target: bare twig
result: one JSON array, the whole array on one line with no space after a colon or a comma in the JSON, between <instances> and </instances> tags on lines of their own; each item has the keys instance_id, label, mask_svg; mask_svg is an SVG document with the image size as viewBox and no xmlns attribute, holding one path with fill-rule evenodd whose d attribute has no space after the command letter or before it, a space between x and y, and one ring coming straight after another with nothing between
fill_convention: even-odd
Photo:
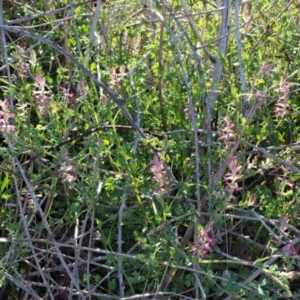
<instances>
[{"instance_id":1,"label":"bare twig","mask_svg":"<svg viewBox=\"0 0 300 300\"><path fill-rule=\"evenodd\" d=\"M264 155L264 156L269 157L273 159L279 163L283 165L291 170L295 173L300 173L300 169L294 166L280 158L273 154L269 152L265 149L257 146L249 142L245 141L240 141L243 143L252 148L256 149Z\"/></svg>"},{"instance_id":2,"label":"bare twig","mask_svg":"<svg viewBox=\"0 0 300 300\"><path fill-rule=\"evenodd\" d=\"M239 66L241 83L242 99L243 107L244 107L248 104L246 99L247 89L244 71L244 65L242 57L242 44L240 32L239 15L240 5L240 1L236 1L235 4L235 25L236 29L235 33L236 33L237 46L238 54Z\"/></svg>"},{"instance_id":3,"label":"bare twig","mask_svg":"<svg viewBox=\"0 0 300 300\"><path fill-rule=\"evenodd\" d=\"M6 21L5 24L11 25L18 24L36 19L36 18L40 18L54 14L64 12L69 9L70 9L70 5L65 7L53 10L50 10L46 12L31 15L17 19L11 20ZM75 8L94 2L96 0L90 0L82 2L74 4L73 5L74 9ZM23 7L24 3L19 3L15 1L13 2L21 6L22 5Z\"/></svg>"},{"instance_id":4,"label":"bare twig","mask_svg":"<svg viewBox=\"0 0 300 300\"><path fill-rule=\"evenodd\" d=\"M163 88L163 73L164 69L163 64L163 51L164 35L164 31L165 25L164 27L163 21L161 24L159 41L158 58L159 69L158 88L158 95L160 107L161 117L163 130L166 132L167 130L167 125L164 110ZM162 16L165 17L165 9L166 8L162 7Z\"/></svg>"},{"instance_id":5,"label":"bare twig","mask_svg":"<svg viewBox=\"0 0 300 300\"><path fill-rule=\"evenodd\" d=\"M143 258L138 255L132 255L121 253L111 251L98 248L91 248L82 246L80 247L73 244L68 244L45 240L46 239L31 239L32 242L47 243L54 245L55 249L59 248L69 248L71 249L78 248L83 251L90 251L96 253L108 255L117 257L119 256L124 258L137 260L141 262L154 264L164 266L170 267L174 267L175 269L187 271L203 275L207 275L207 272L200 270L191 268L184 265L178 265L174 266L173 264L166 261L159 261L147 258ZM17 243L22 242L28 242L28 239L18 238L10 239L4 238L0 238L0 242L8 243L9 242L13 242ZM254 292L252 289L245 285L231 281L231 283L239 286L246 289L246 290ZM224 278L216 275L212 274L208 275L220 280L224 280ZM208 264L212 262L210 260L204 261L200 260L199 263ZM87 294L87 291L83 290L83 294Z\"/></svg>"},{"instance_id":6,"label":"bare twig","mask_svg":"<svg viewBox=\"0 0 300 300\"><path fill-rule=\"evenodd\" d=\"M28 282L19 281L17 280L12 276L6 272L2 270L0 270L0 274L5 278L10 281L17 286L22 290L31 295L34 299L39 300L40 298L38 294L30 287L32 286L26 283Z\"/></svg>"},{"instance_id":7,"label":"bare twig","mask_svg":"<svg viewBox=\"0 0 300 300\"><path fill-rule=\"evenodd\" d=\"M186 0L180 0L184 11L185 15L187 18L193 31L200 43L204 50L204 51L207 56L211 61L211 62L215 63L215 58L205 45L205 43L201 35L198 30L196 25L194 21L191 17L191 14L189 9L185 1Z\"/></svg>"}]
</instances>

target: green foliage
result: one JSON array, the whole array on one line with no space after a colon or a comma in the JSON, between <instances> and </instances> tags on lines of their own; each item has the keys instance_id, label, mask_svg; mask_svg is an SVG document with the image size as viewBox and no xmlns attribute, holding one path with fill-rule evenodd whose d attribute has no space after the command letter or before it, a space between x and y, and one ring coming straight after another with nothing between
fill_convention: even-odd
<instances>
[{"instance_id":1,"label":"green foliage","mask_svg":"<svg viewBox=\"0 0 300 300\"><path fill-rule=\"evenodd\" d=\"M239 28L236 28L234 7L229 14L230 30L228 35L218 36L224 10L206 1L168 1L143 6L137 1L102 1L99 16L95 4L58 1L3 4L6 25L14 29L16 24L38 36L34 38L8 31L2 43L3 75L1 81L0 201L1 251L0 270L0 299L43 298L66 299L91 292L91 299L109 299L113 296L139 298L146 294L158 299L203 299L296 299L300 292L291 275L298 272L299 260L299 163L299 29L298 4L284 1L242 1L239 10ZM245 112L245 102L258 107L251 118ZM222 54L217 46L228 37L227 50ZM90 76L89 71L110 90L110 94ZM236 29L241 33L241 53L235 33ZM218 60L222 64L221 77L214 72L218 67ZM56 48L41 37L45 37L61 48ZM144 136L139 136L134 124L142 131ZM213 62L208 52L219 59ZM73 64L71 57L84 67ZM163 167L155 166L155 158Z\"/></svg>"}]
</instances>

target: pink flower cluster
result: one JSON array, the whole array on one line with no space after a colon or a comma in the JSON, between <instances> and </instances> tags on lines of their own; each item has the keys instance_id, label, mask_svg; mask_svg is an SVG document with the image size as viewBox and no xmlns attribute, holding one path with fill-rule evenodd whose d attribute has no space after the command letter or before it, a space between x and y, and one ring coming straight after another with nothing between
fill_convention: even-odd
<instances>
[{"instance_id":1,"label":"pink flower cluster","mask_svg":"<svg viewBox=\"0 0 300 300\"><path fill-rule=\"evenodd\" d=\"M63 98L66 103L71 106L75 106L83 95L84 95L85 91L85 83L83 79L79 79L77 85L76 89L75 86L71 86L66 87L60 86L59 88L63 93Z\"/></svg>"},{"instance_id":2,"label":"pink flower cluster","mask_svg":"<svg viewBox=\"0 0 300 300\"><path fill-rule=\"evenodd\" d=\"M276 66L276 64L272 63L268 63L264 64L263 67L262 65L260 69L260 73L263 77L264 76L272 72Z\"/></svg>"},{"instance_id":3,"label":"pink flower cluster","mask_svg":"<svg viewBox=\"0 0 300 300\"><path fill-rule=\"evenodd\" d=\"M221 133L219 137L219 140L224 140L224 141L227 145L231 144L235 144L236 143L235 140L237 136L237 133L232 129L234 126L234 124L232 124L228 116L224 117L225 126L222 130L221 128Z\"/></svg>"},{"instance_id":4,"label":"pink flower cluster","mask_svg":"<svg viewBox=\"0 0 300 300\"><path fill-rule=\"evenodd\" d=\"M59 88L63 93L65 102L68 104L70 104L72 101L73 96L74 98L74 94L75 93L71 92L71 88L59 87Z\"/></svg>"},{"instance_id":5,"label":"pink flower cluster","mask_svg":"<svg viewBox=\"0 0 300 300\"><path fill-rule=\"evenodd\" d=\"M12 132L16 129L14 125L10 125L9 123L9 119L11 119L15 118L16 114L12 113L9 111L10 105L7 99L6 99L0 102L1 111L0 112L0 130L6 133Z\"/></svg>"},{"instance_id":6,"label":"pink flower cluster","mask_svg":"<svg viewBox=\"0 0 300 300\"><path fill-rule=\"evenodd\" d=\"M265 100L269 97L262 91L257 91L254 96L254 98L260 102L266 101Z\"/></svg>"},{"instance_id":7,"label":"pink flower cluster","mask_svg":"<svg viewBox=\"0 0 300 300\"><path fill-rule=\"evenodd\" d=\"M297 255L297 253L294 247L292 242L291 241L289 242L282 248L280 252L282 252L284 254L293 255Z\"/></svg>"},{"instance_id":8,"label":"pink flower cluster","mask_svg":"<svg viewBox=\"0 0 300 300\"><path fill-rule=\"evenodd\" d=\"M76 174L75 176L74 173L74 167L71 160L67 154L64 154L62 157L62 162L60 163L60 167L58 171L59 173L59 175L62 181L62 183L68 183L70 184L69 189L72 189L72 185L71 184L77 180Z\"/></svg>"},{"instance_id":9,"label":"pink flower cluster","mask_svg":"<svg viewBox=\"0 0 300 300\"><path fill-rule=\"evenodd\" d=\"M288 102L288 101L290 97L290 90L293 84L294 83L287 82L286 80L286 76L283 76L281 80L279 89L277 90L280 94L278 99L276 103L275 104L275 115L278 117L289 115L292 113L292 107Z\"/></svg>"},{"instance_id":10,"label":"pink flower cluster","mask_svg":"<svg viewBox=\"0 0 300 300\"><path fill-rule=\"evenodd\" d=\"M191 252L198 258L201 256L203 258L205 255L213 252L214 239L210 237L210 233L212 229L212 227L208 227L207 229L201 230L198 238L194 243L190 251Z\"/></svg>"},{"instance_id":11,"label":"pink flower cluster","mask_svg":"<svg viewBox=\"0 0 300 300\"><path fill-rule=\"evenodd\" d=\"M226 184L225 190L234 198L233 194L242 190L242 188L238 186L237 181L243 177L243 176L238 174L238 171L243 167L239 166L238 167L237 157L233 157L230 161L228 165L229 171L231 171L224 175L225 186ZM221 131L221 133L219 137L219 140L224 140L227 148L228 146L236 143L237 133L233 130L234 124L231 123L230 119L226 116L224 119L226 125Z\"/></svg>"},{"instance_id":12,"label":"pink flower cluster","mask_svg":"<svg viewBox=\"0 0 300 300\"><path fill-rule=\"evenodd\" d=\"M228 166L230 172L226 173L224 177L225 185L226 185L225 189L231 196L234 200L235 197L233 196L234 192L239 192L243 190L243 188L238 186L238 185L237 181L243 177L243 175L238 174L239 170L243 167L238 165L237 157L233 157L229 163Z\"/></svg>"},{"instance_id":13,"label":"pink flower cluster","mask_svg":"<svg viewBox=\"0 0 300 300\"><path fill-rule=\"evenodd\" d=\"M46 81L42 72L38 72L35 76L34 84L33 85L38 89L32 93L36 99L36 104L38 109L42 116L43 115L47 115L49 112L49 105L51 101L51 92L46 90Z\"/></svg>"},{"instance_id":14,"label":"pink flower cluster","mask_svg":"<svg viewBox=\"0 0 300 300\"><path fill-rule=\"evenodd\" d=\"M21 46L17 46L18 52L19 53L15 53L14 56L13 61L14 59L14 64L17 76L22 79L24 78L28 78L30 69L30 66L28 62L29 61L29 57L25 54L26 50L25 48Z\"/></svg>"},{"instance_id":15,"label":"pink flower cluster","mask_svg":"<svg viewBox=\"0 0 300 300\"><path fill-rule=\"evenodd\" d=\"M152 195L157 195L164 194L168 193L168 189L166 187L169 183L169 181L167 177L167 173L165 169L162 161L155 155L153 160L152 163L152 167L150 168L150 172L153 174L152 179L152 181L156 183L156 188L152 191Z\"/></svg>"}]
</instances>

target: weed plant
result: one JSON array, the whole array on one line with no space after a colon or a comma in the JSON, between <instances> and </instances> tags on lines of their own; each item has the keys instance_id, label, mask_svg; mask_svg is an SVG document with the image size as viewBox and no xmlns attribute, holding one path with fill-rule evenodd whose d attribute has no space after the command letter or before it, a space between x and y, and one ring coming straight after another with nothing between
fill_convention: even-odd
<instances>
[{"instance_id":1,"label":"weed plant","mask_svg":"<svg viewBox=\"0 0 300 300\"><path fill-rule=\"evenodd\" d=\"M299 190L300 155L299 102L299 1L178 1L53 1L7 1L0 4L1 58L0 139L0 299L291 299L300 299L299 262L300 237L299 224L300 213Z\"/></svg>"}]
</instances>

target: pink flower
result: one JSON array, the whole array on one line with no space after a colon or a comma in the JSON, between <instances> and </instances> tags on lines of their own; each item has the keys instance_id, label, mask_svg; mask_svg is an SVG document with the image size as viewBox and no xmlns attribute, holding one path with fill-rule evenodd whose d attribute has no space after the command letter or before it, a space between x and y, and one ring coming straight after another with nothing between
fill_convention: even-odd
<instances>
[{"instance_id":1,"label":"pink flower","mask_svg":"<svg viewBox=\"0 0 300 300\"><path fill-rule=\"evenodd\" d=\"M275 104L275 109L274 111L276 116L278 117L282 117L287 115L291 115L292 111L292 109L291 105L286 102L283 101L278 99L276 103Z\"/></svg>"},{"instance_id":2,"label":"pink flower","mask_svg":"<svg viewBox=\"0 0 300 300\"><path fill-rule=\"evenodd\" d=\"M297 253L292 243L293 242L290 242L286 244L281 250L282 253L290 255L297 255Z\"/></svg>"},{"instance_id":3,"label":"pink flower","mask_svg":"<svg viewBox=\"0 0 300 300\"><path fill-rule=\"evenodd\" d=\"M293 84L293 83L286 82L286 76L283 76L281 80L279 89L276 91L279 91L279 97L276 103L275 104L275 115L278 117L289 115L292 113L292 107L288 102L288 101L290 97L290 90Z\"/></svg>"},{"instance_id":4,"label":"pink flower","mask_svg":"<svg viewBox=\"0 0 300 300\"><path fill-rule=\"evenodd\" d=\"M266 101L265 100L269 97L262 91L257 91L255 95L254 94L254 98L260 102Z\"/></svg>"},{"instance_id":5,"label":"pink flower","mask_svg":"<svg viewBox=\"0 0 300 300\"><path fill-rule=\"evenodd\" d=\"M230 117L225 116L224 119L226 125L221 131L221 133L219 137L219 140L224 140L225 143L229 144L233 144L235 143L234 139L235 140L237 136L236 132L232 129L234 126L234 124L232 124L229 118Z\"/></svg>"},{"instance_id":6,"label":"pink flower","mask_svg":"<svg viewBox=\"0 0 300 300\"><path fill-rule=\"evenodd\" d=\"M261 66L260 70L260 74L263 76L268 74L271 73L276 66L276 64L272 63L274 64L265 64L262 66Z\"/></svg>"},{"instance_id":7,"label":"pink flower","mask_svg":"<svg viewBox=\"0 0 300 300\"><path fill-rule=\"evenodd\" d=\"M61 89L64 95L64 99L67 104L70 104L72 101L72 99L74 95L74 93L72 93L70 88L60 87L59 86L60 91Z\"/></svg>"},{"instance_id":8,"label":"pink flower","mask_svg":"<svg viewBox=\"0 0 300 300\"><path fill-rule=\"evenodd\" d=\"M277 175L277 179L281 181L286 185L293 189L295 185L292 181L289 181L286 177L278 176Z\"/></svg>"},{"instance_id":9,"label":"pink flower","mask_svg":"<svg viewBox=\"0 0 300 300\"><path fill-rule=\"evenodd\" d=\"M62 181L62 183L68 183L70 184L69 189L72 189L72 185L77 179L76 175L74 173L74 167L71 160L67 154L64 154L62 157L62 161L60 164L60 168L58 169L59 175Z\"/></svg>"},{"instance_id":10,"label":"pink flower","mask_svg":"<svg viewBox=\"0 0 300 300\"><path fill-rule=\"evenodd\" d=\"M206 255L204 254L212 253L213 251L213 247L214 243L215 243L213 238L211 238L209 234L212 229L212 227L210 227L206 229L200 231L199 237L194 243L190 251L191 252L198 258L200 256L202 256L202 258Z\"/></svg>"},{"instance_id":11,"label":"pink flower","mask_svg":"<svg viewBox=\"0 0 300 300\"><path fill-rule=\"evenodd\" d=\"M152 163L152 168L151 166L150 171L153 175L152 178L152 181L156 183L156 188L152 191L152 195L155 195L164 194L168 193L168 189L166 187L169 183L169 181L167 177L167 173L164 167L164 165L162 161L155 155L153 160Z\"/></svg>"},{"instance_id":12,"label":"pink flower","mask_svg":"<svg viewBox=\"0 0 300 300\"><path fill-rule=\"evenodd\" d=\"M234 192L239 192L243 190L243 188L238 186L237 181L243 177L243 175L239 174L238 175L239 170L243 167L238 165L237 157L233 157L229 163L228 166L230 172L226 173L224 177L225 185L226 185L225 189L234 199L235 197L233 196Z\"/></svg>"},{"instance_id":13,"label":"pink flower","mask_svg":"<svg viewBox=\"0 0 300 300\"><path fill-rule=\"evenodd\" d=\"M9 111L10 105L7 99L6 99L1 102L0 101L0 106L2 110L0 112L0 130L6 133L12 132L15 131L16 127L14 125L10 125L9 123L9 119L11 119L15 118L16 114L12 113Z\"/></svg>"},{"instance_id":14,"label":"pink flower","mask_svg":"<svg viewBox=\"0 0 300 300\"><path fill-rule=\"evenodd\" d=\"M46 81L42 72L38 72L35 76L35 80L33 85L38 89L32 93L36 99L36 104L38 109L42 116L43 115L47 115L49 111L49 105L51 101L51 92L46 90Z\"/></svg>"},{"instance_id":15,"label":"pink flower","mask_svg":"<svg viewBox=\"0 0 300 300\"><path fill-rule=\"evenodd\" d=\"M17 46L18 51L14 54L14 64L17 76L22 79L24 78L28 78L30 69L30 66L28 62L29 61L29 57L25 54L26 50L25 47L19 46Z\"/></svg>"}]
</instances>

